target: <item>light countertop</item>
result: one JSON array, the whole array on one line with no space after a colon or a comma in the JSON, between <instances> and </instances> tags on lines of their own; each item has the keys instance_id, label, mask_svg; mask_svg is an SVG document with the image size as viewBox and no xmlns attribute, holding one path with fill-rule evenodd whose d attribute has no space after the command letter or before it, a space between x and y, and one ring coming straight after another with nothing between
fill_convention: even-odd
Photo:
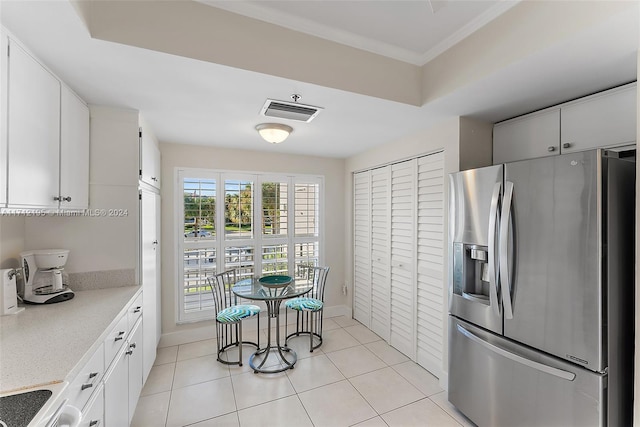
<instances>
[{"instance_id":1,"label":"light countertop","mask_svg":"<svg viewBox=\"0 0 640 427\"><path fill-rule=\"evenodd\" d=\"M71 381L116 324L116 320L125 312L128 305L141 290L139 285L113 288L82 291L76 291L73 299L61 303L38 305L25 305L25 311L14 315L0 317L0 393L4 393L68 381Z\"/></svg>"}]
</instances>

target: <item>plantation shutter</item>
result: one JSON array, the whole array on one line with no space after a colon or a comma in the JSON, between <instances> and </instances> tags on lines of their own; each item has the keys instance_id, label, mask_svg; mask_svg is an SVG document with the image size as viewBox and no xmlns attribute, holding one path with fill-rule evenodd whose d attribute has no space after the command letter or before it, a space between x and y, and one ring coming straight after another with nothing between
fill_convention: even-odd
<instances>
[{"instance_id":1,"label":"plantation shutter","mask_svg":"<svg viewBox=\"0 0 640 427\"><path fill-rule=\"evenodd\" d=\"M391 321L390 344L409 357L413 358L415 353L415 286L414 271L416 240L415 235L415 202L416 198L415 181L416 159L391 165Z\"/></svg>"},{"instance_id":2,"label":"plantation shutter","mask_svg":"<svg viewBox=\"0 0 640 427\"><path fill-rule=\"evenodd\" d=\"M371 188L370 171L354 174L354 182L353 186L354 190L354 318L364 325L370 328L371 322L371 245L370 241L371 231L371 225L370 192Z\"/></svg>"},{"instance_id":3,"label":"plantation shutter","mask_svg":"<svg viewBox=\"0 0 640 427\"><path fill-rule=\"evenodd\" d=\"M418 195L417 242L417 362L424 367L434 373L440 373L443 365L443 342L444 326L443 322L444 308L444 244L445 240L444 231L444 153L440 152L429 156L418 158L418 176L417 191Z\"/></svg>"}]
</instances>

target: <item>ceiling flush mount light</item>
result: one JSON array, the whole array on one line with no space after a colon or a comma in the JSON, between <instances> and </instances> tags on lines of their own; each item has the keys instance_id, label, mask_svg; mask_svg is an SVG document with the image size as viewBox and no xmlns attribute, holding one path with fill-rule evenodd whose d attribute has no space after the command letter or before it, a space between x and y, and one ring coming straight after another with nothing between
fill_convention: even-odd
<instances>
[{"instance_id":1,"label":"ceiling flush mount light","mask_svg":"<svg viewBox=\"0 0 640 427\"><path fill-rule=\"evenodd\" d=\"M256 126L256 130L258 131L262 138L268 142L273 144L277 144L283 142L289 135L293 130L293 128L287 125L278 123L264 123Z\"/></svg>"}]
</instances>

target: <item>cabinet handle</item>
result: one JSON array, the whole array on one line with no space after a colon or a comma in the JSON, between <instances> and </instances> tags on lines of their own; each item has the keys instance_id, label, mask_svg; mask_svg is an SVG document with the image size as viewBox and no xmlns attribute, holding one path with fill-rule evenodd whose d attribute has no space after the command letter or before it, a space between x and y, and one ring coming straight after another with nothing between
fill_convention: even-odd
<instances>
[{"instance_id":1,"label":"cabinet handle","mask_svg":"<svg viewBox=\"0 0 640 427\"><path fill-rule=\"evenodd\" d=\"M548 148L548 152L552 152L556 150L556 147L554 146L549 146Z\"/></svg>"},{"instance_id":2,"label":"cabinet handle","mask_svg":"<svg viewBox=\"0 0 640 427\"><path fill-rule=\"evenodd\" d=\"M98 372L93 372L89 374L89 378L93 378L97 376L98 374Z\"/></svg>"},{"instance_id":3,"label":"cabinet handle","mask_svg":"<svg viewBox=\"0 0 640 427\"><path fill-rule=\"evenodd\" d=\"M59 196L54 196L53 200L56 201L62 201L71 202L71 200L72 200L70 196L63 197Z\"/></svg>"},{"instance_id":4,"label":"cabinet handle","mask_svg":"<svg viewBox=\"0 0 640 427\"><path fill-rule=\"evenodd\" d=\"M131 350L124 353L127 355L131 355L133 354L133 350Z\"/></svg>"},{"instance_id":5,"label":"cabinet handle","mask_svg":"<svg viewBox=\"0 0 640 427\"><path fill-rule=\"evenodd\" d=\"M158 240L154 240L152 243L153 245L157 245L158 244Z\"/></svg>"},{"instance_id":6,"label":"cabinet handle","mask_svg":"<svg viewBox=\"0 0 640 427\"><path fill-rule=\"evenodd\" d=\"M116 341L118 341L123 339L123 337L117 337L113 340Z\"/></svg>"},{"instance_id":7,"label":"cabinet handle","mask_svg":"<svg viewBox=\"0 0 640 427\"><path fill-rule=\"evenodd\" d=\"M70 196L66 196L66 197L61 198L61 201L71 202L72 198Z\"/></svg>"},{"instance_id":8,"label":"cabinet handle","mask_svg":"<svg viewBox=\"0 0 640 427\"><path fill-rule=\"evenodd\" d=\"M82 384L81 389L82 390L83 390L93 387L93 384L92 383L88 383L86 384Z\"/></svg>"},{"instance_id":9,"label":"cabinet handle","mask_svg":"<svg viewBox=\"0 0 640 427\"><path fill-rule=\"evenodd\" d=\"M123 331L119 331L118 334L119 335L115 337L115 341L118 341L123 339L123 336L125 332Z\"/></svg>"},{"instance_id":10,"label":"cabinet handle","mask_svg":"<svg viewBox=\"0 0 640 427\"><path fill-rule=\"evenodd\" d=\"M138 306L134 308L133 313L137 313L141 311L141 306Z\"/></svg>"},{"instance_id":11,"label":"cabinet handle","mask_svg":"<svg viewBox=\"0 0 640 427\"><path fill-rule=\"evenodd\" d=\"M99 426L100 421L98 420L92 420L91 422L90 420L89 427L95 427Z\"/></svg>"},{"instance_id":12,"label":"cabinet handle","mask_svg":"<svg viewBox=\"0 0 640 427\"><path fill-rule=\"evenodd\" d=\"M569 148L573 145L572 144L567 142L568 143L563 143L562 148Z\"/></svg>"},{"instance_id":13,"label":"cabinet handle","mask_svg":"<svg viewBox=\"0 0 640 427\"><path fill-rule=\"evenodd\" d=\"M133 344L130 344L129 348L136 348L136 343L131 343Z\"/></svg>"},{"instance_id":14,"label":"cabinet handle","mask_svg":"<svg viewBox=\"0 0 640 427\"><path fill-rule=\"evenodd\" d=\"M157 180L159 179L155 177L151 177L151 180L155 182L159 181Z\"/></svg>"}]
</instances>

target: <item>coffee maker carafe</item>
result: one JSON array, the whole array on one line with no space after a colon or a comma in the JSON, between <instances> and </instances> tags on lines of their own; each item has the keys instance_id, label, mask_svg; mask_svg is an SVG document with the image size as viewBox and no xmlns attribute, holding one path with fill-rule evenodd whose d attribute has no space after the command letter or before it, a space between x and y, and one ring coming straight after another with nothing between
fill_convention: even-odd
<instances>
[{"instance_id":1,"label":"coffee maker carafe","mask_svg":"<svg viewBox=\"0 0 640 427\"><path fill-rule=\"evenodd\" d=\"M50 249L46 250L35 250L20 253L23 271L23 285L22 292L18 292L25 303L41 304L46 303L53 303L65 301L73 298L75 293L67 287L68 280L68 276L64 271L64 266L68 258L69 250L63 249Z\"/></svg>"}]
</instances>

